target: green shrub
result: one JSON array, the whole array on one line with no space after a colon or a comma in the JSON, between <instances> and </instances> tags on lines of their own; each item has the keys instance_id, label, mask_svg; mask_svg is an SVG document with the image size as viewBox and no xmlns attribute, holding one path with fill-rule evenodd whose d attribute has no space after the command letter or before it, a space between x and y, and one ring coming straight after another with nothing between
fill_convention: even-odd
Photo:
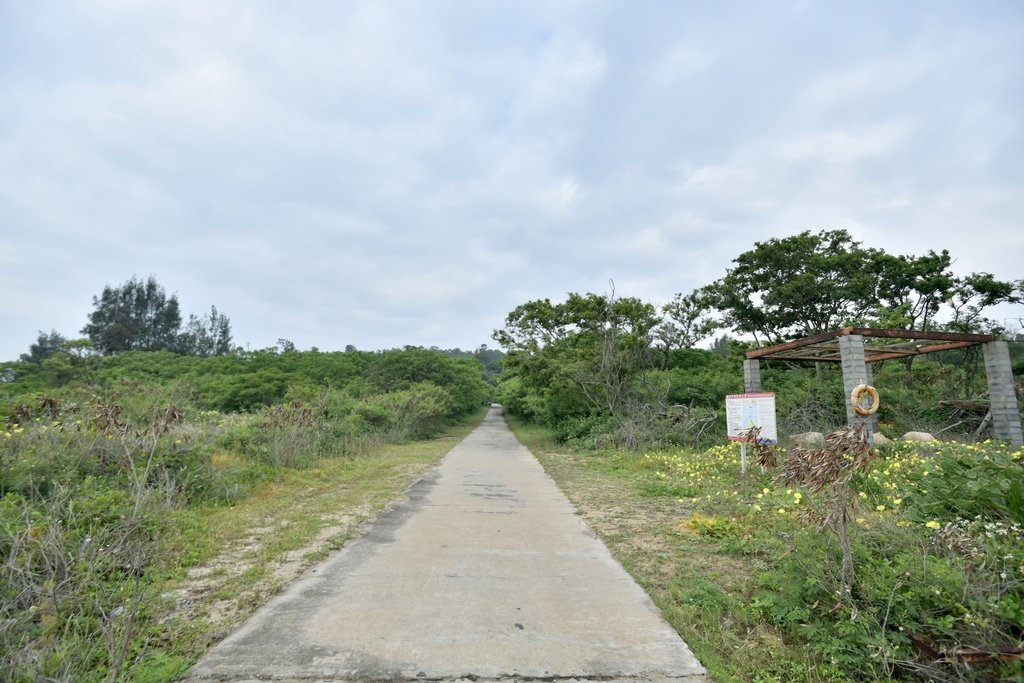
<instances>
[{"instance_id":1,"label":"green shrub","mask_svg":"<svg viewBox=\"0 0 1024 683\"><path fill-rule=\"evenodd\" d=\"M554 425L553 432L558 442L575 444L592 447L596 437L610 430L612 421L609 417L598 415L580 415L566 417Z\"/></svg>"},{"instance_id":2,"label":"green shrub","mask_svg":"<svg viewBox=\"0 0 1024 683\"><path fill-rule=\"evenodd\" d=\"M917 521L969 519L1001 520L1012 523L1024 524L1024 463L1020 458L1020 453L1001 444L961 444L946 442L917 445L917 455L932 463L931 474L926 477L912 471L908 477L916 485L917 493L909 512Z\"/></svg>"},{"instance_id":3,"label":"green shrub","mask_svg":"<svg viewBox=\"0 0 1024 683\"><path fill-rule=\"evenodd\" d=\"M427 382L420 382L402 389L364 398L354 409L354 415L360 418L376 432L385 436L388 441L398 442L431 436L444 425L455 409L455 402L447 390Z\"/></svg>"},{"instance_id":4,"label":"green shrub","mask_svg":"<svg viewBox=\"0 0 1024 683\"><path fill-rule=\"evenodd\" d=\"M756 604L766 618L809 643L819 657L858 678L902 678L914 673L941 678L952 672L948 667L933 664L920 650L925 646L941 653L962 646L998 648L1014 646L1020 632L1019 589L996 601L1008 608L1001 615L982 593L975 593L974 578L959 559L940 553L916 529L902 528L894 523L876 522L856 535L854 546L855 563L859 568L851 610L839 598L838 560L833 541L817 531L803 531L794 538L793 550L772 570L760 577L763 590Z\"/></svg>"},{"instance_id":5,"label":"green shrub","mask_svg":"<svg viewBox=\"0 0 1024 683\"><path fill-rule=\"evenodd\" d=\"M124 670L126 653L138 639L146 587L143 579L150 557L152 542L160 532L166 502L160 496L132 494L106 480L87 478L74 488L56 484L43 496L6 495L0 503L0 614L0 666L16 679L102 680L110 670Z\"/></svg>"},{"instance_id":6,"label":"green shrub","mask_svg":"<svg viewBox=\"0 0 1024 683\"><path fill-rule=\"evenodd\" d=\"M778 629L789 644L787 652L806 651L816 664L854 680L1018 680L1022 674L1020 662L991 663L972 668L937 661L965 647L986 651L1015 648L1024 637L1024 524L1019 520L1018 486L1023 479L1024 450L1001 443L962 444L951 442L924 444L898 442L882 450L866 474L851 481L857 500L850 527L856 579L848 602L840 598L842 558L834 532L816 527L822 502L814 492L786 486L753 468L740 479L737 444L721 444L700 453L681 448L649 453L641 457L622 452L605 461L618 463L623 477L639 479L637 495L672 497L690 516L684 517L686 529L702 539L714 542L716 551L748 560L755 586L748 601L717 601L705 590L677 597L737 624L765 625Z\"/></svg>"}]
</instances>

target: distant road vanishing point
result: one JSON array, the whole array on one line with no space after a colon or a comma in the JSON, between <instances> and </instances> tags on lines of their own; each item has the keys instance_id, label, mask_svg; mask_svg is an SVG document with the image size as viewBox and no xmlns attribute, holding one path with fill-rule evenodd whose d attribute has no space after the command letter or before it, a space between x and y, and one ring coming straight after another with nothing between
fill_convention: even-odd
<instances>
[{"instance_id":1,"label":"distant road vanishing point","mask_svg":"<svg viewBox=\"0 0 1024 683\"><path fill-rule=\"evenodd\" d=\"M574 509L534 457L510 432L499 409L492 408L484 422L407 492L408 499L381 516L362 536L301 578L206 655L191 671L191 680L245 681L258 680L328 681L578 679L707 682L705 670L645 594L576 515Z\"/></svg>"}]
</instances>

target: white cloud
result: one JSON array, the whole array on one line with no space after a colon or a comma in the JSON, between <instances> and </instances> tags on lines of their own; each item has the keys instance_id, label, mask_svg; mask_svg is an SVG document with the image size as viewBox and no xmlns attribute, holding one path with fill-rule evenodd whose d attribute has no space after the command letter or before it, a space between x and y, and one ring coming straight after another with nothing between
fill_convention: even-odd
<instances>
[{"instance_id":1,"label":"white cloud","mask_svg":"<svg viewBox=\"0 0 1024 683\"><path fill-rule=\"evenodd\" d=\"M671 87L706 70L712 62L711 56L690 46L684 45L676 45L671 48L657 61L652 65L650 73L656 84L663 87Z\"/></svg>"},{"instance_id":2,"label":"white cloud","mask_svg":"<svg viewBox=\"0 0 1024 683\"><path fill-rule=\"evenodd\" d=\"M843 166L853 164L869 157L877 157L892 154L907 135L907 126L897 121L881 124L871 125L849 129L835 129L785 140L779 144L775 156L777 161L788 163L821 162L834 166Z\"/></svg>"},{"instance_id":3,"label":"white cloud","mask_svg":"<svg viewBox=\"0 0 1024 683\"><path fill-rule=\"evenodd\" d=\"M106 2L81 4L29 3L13 8L0 33L0 89L9 105L0 110L1 261L0 358L17 356L42 328L75 335L102 285L154 273L190 313L214 304L231 317L238 340L262 348L285 336L305 346L477 345L518 303L573 291L603 291L613 278L620 294L660 301L711 281L756 240L808 229L848 227L871 245L902 253L949 248L961 267L1020 279L1019 208L1024 202L1021 14L1004 6L907 7L885 4L785 3L766 10L693 4L311 2L285 8L273 2Z\"/></svg>"},{"instance_id":4,"label":"white cloud","mask_svg":"<svg viewBox=\"0 0 1024 683\"><path fill-rule=\"evenodd\" d=\"M551 208L559 210L565 210L573 201L581 187L580 183L576 179L568 178L569 179L556 180L553 185L543 189L540 194L541 199L543 203Z\"/></svg>"}]
</instances>

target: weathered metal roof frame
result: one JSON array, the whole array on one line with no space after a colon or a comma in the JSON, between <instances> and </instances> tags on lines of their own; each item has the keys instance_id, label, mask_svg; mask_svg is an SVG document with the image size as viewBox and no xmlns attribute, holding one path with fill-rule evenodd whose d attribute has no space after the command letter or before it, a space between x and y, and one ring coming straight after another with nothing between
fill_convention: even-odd
<instances>
[{"instance_id":1,"label":"weathered metal roof frame","mask_svg":"<svg viewBox=\"0 0 1024 683\"><path fill-rule=\"evenodd\" d=\"M841 362L838 339L843 336L859 335L865 338L865 362L870 363L968 347L995 341L996 335L912 330L846 327L838 330L796 340L773 346L752 350L746 354L747 359L798 361L805 362ZM867 339L900 340L893 343L876 342L870 344Z\"/></svg>"}]
</instances>

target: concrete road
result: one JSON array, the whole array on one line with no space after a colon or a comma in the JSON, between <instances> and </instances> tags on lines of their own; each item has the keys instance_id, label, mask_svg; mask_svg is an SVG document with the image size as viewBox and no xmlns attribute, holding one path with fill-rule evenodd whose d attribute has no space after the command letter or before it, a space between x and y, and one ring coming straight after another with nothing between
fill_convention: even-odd
<instances>
[{"instance_id":1,"label":"concrete road","mask_svg":"<svg viewBox=\"0 0 1024 683\"><path fill-rule=\"evenodd\" d=\"M706 680L703 668L639 587L574 513L574 509L530 452L517 441L498 410L493 408L483 424L446 456L442 463L407 492L408 499L377 520L367 533L309 572L211 651L192 671L193 680L340 680L551 679Z\"/></svg>"}]
</instances>

